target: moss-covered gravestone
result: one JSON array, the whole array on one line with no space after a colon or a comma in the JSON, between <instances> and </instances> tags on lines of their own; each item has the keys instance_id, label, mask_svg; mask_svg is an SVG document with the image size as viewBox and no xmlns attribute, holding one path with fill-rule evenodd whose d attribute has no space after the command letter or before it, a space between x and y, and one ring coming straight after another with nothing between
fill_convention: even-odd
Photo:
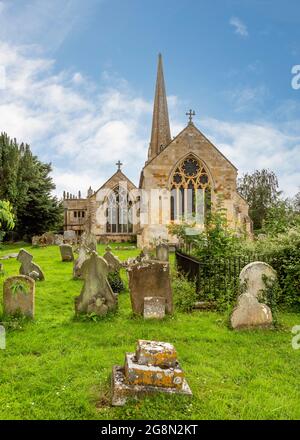
<instances>
[{"instance_id":1,"label":"moss-covered gravestone","mask_svg":"<svg viewBox=\"0 0 300 440\"><path fill-rule=\"evenodd\" d=\"M108 266L105 260L98 255L96 251L93 251L88 259L83 264L81 270L81 276L84 280L84 284L80 296L75 298L75 309L76 313L84 313L89 314L93 313L100 316L106 315L108 311L114 310L117 305L117 297L113 292L107 279L108 271Z\"/></svg>"},{"instance_id":2,"label":"moss-covered gravestone","mask_svg":"<svg viewBox=\"0 0 300 440\"><path fill-rule=\"evenodd\" d=\"M35 281L28 276L22 275L7 278L4 283L3 288L3 303L4 313L8 315L14 315L19 314L33 318L34 317L35 301Z\"/></svg>"}]
</instances>

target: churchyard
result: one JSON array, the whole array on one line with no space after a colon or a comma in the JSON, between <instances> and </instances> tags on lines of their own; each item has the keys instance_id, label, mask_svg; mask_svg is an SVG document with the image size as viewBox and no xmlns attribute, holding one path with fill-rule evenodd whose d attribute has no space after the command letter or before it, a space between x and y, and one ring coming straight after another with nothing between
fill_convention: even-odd
<instances>
[{"instance_id":1,"label":"churchyard","mask_svg":"<svg viewBox=\"0 0 300 440\"><path fill-rule=\"evenodd\" d=\"M238 331L230 329L230 310L218 311L195 310L183 313L175 307L174 314L167 315L161 320L146 320L141 316L133 316L125 270L121 268L121 275L126 289L118 295L118 307L116 312L98 318L94 314L75 317L74 302L82 290L83 279L73 279L73 261L62 261L59 245L33 247L22 242L12 245L4 245L0 250L0 257L12 253L17 255L21 247L33 255L33 262L41 268L46 280L35 282L35 309L34 320L27 318L5 318L1 321L6 330L6 349L0 350L0 419L237 419L300 419L300 407L298 371L300 351L292 348L292 326L300 324L299 313L279 310L275 328ZM139 339L169 342L175 345L179 361L194 396L156 394L137 400L128 400L125 407L111 407L111 373L113 365L123 365L125 354L134 352ZM5 274L0 277L0 292L6 277L18 275L20 264L15 258L1 260ZM137 256L140 251L129 247L126 243L111 245L113 253L123 261ZM106 250L104 245L97 245L98 255L104 256ZM171 270L174 266L174 254L170 254ZM2 317L2 295L0 311Z\"/></svg>"}]
</instances>

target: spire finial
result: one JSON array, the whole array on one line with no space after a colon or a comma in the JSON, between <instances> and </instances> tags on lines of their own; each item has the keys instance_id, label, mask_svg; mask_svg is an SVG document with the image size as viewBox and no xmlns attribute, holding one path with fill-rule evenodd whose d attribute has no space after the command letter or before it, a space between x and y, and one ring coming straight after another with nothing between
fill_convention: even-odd
<instances>
[{"instance_id":1,"label":"spire finial","mask_svg":"<svg viewBox=\"0 0 300 440\"><path fill-rule=\"evenodd\" d=\"M167 102L164 78L163 72L162 57L161 53L159 53L158 58L158 64L156 84L154 104L153 113L152 128L150 145L149 150L149 159L151 159L157 155L161 150L163 148L171 141L171 137L169 119Z\"/></svg>"}]
</instances>

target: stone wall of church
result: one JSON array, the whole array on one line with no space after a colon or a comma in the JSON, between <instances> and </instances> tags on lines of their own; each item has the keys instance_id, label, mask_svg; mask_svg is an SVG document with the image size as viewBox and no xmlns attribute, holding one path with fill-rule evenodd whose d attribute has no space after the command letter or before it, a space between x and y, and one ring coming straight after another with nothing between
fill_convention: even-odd
<instances>
[{"instance_id":1,"label":"stone wall of church","mask_svg":"<svg viewBox=\"0 0 300 440\"><path fill-rule=\"evenodd\" d=\"M192 154L203 163L209 175L212 188L212 205L215 206L217 201L218 196L222 197L224 209L226 207L228 221L230 226L236 229L245 227L249 234L251 233L251 221L248 215L248 205L239 195L236 190L237 170L223 155L193 124L189 124L160 154L146 164L143 171L143 178L141 184L143 189L150 190L154 188L159 189L170 188L170 180L179 162L190 154ZM169 241L174 242L174 237L168 237L166 224L170 223L170 196L162 191L160 195L161 198L160 203L156 198L156 201L150 200L149 205L149 209L148 226L144 227L139 239L140 246L151 244L159 236L169 239ZM162 210L156 209L159 204Z\"/></svg>"}]
</instances>

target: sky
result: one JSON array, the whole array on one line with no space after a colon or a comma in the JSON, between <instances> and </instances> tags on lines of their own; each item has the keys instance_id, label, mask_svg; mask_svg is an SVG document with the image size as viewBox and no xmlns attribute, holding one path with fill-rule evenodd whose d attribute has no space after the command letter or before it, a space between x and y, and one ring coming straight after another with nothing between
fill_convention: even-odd
<instances>
[{"instance_id":1,"label":"sky","mask_svg":"<svg viewBox=\"0 0 300 440\"><path fill-rule=\"evenodd\" d=\"M146 159L151 130L151 122L158 52L162 52L172 135L176 135L187 123L186 113L190 108L196 111L194 123L228 158L239 169L239 175L259 169L268 168L276 173L285 196L291 197L300 190L300 75L300 0L61 0L0 0L0 129L13 138L30 144L32 150L41 160L52 163L56 194L61 198L63 190L75 193L79 190L85 195L90 184L95 191L116 171L116 162L120 159L123 164L123 172L137 185L140 171Z\"/></svg>"}]
</instances>

